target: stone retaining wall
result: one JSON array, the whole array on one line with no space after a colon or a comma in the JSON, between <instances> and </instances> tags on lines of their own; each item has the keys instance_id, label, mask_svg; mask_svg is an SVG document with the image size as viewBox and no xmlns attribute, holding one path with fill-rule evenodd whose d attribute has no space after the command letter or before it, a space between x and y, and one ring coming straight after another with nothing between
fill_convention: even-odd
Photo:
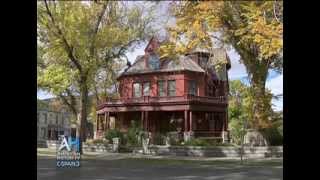
<instances>
[{"instance_id":1,"label":"stone retaining wall","mask_svg":"<svg viewBox=\"0 0 320 180\"><path fill-rule=\"evenodd\" d=\"M98 144L94 145L83 144L83 150L89 152L101 152L112 151L112 145L110 144L106 145L102 144Z\"/></svg>"},{"instance_id":2,"label":"stone retaining wall","mask_svg":"<svg viewBox=\"0 0 320 180\"><path fill-rule=\"evenodd\" d=\"M153 145L149 147L151 155L165 155L182 156L205 157L240 157L240 147L228 146L203 147L199 146L159 146ZM253 158L276 157L283 157L283 150L282 146L267 146L263 147L244 147L244 157L249 158ZM103 144L83 144L83 150L89 152L112 152L112 144L105 145ZM125 151L136 153L142 153L142 147L127 147ZM47 142L48 148L56 148L55 142Z\"/></svg>"},{"instance_id":3,"label":"stone retaining wall","mask_svg":"<svg viewBox=\"0 0 320 180\"><path fill-rule=\"evenodd\" d=\"M219 147L204 147L190 146L186 147L174 146L151 146L150 149L151 154L156 155L166 155L183 156L206 157L240 157L240 148L238 147L227 147L223 146ZM277 157L282 157L283 155L283 150L282 146L271 146L267 147L245 147L244 150L244 157L251 158Z\"/></svg>"},{"instance_id":4,"label":"stone retaining wall","mask_svg":"<svg viewBox=\"0 0 320 180\"><path fill-rule=\"evenodd\" d=\"M42 140L38 140L37 143L37 147L40 148L47 148L48 147L46 141Z\"/></svg>"}]
</instances>

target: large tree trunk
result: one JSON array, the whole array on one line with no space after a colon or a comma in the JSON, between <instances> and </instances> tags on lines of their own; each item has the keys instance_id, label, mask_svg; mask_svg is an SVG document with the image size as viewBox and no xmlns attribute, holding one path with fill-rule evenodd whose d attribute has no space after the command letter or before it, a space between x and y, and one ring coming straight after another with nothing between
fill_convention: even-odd
<instances>
[{"instance_id":1,"label":"large tree trunk","mask_svg":"<svg viewBox=\"0 0 320 180\"><path fill-rule=\"evenodd\" d=\"M83 153L82 148L82 143L86 141L86 134L87 116L87 112L88 96L88 92L87 81L86 83L87 78L84 76L82 76L80 82L80 124L79 135L80 147L80 151L81 155Z\"/></svg>"},{"instance_id":2,"label":"large tree trunk","mask_svg":"<svg viewBox=\"0 0 320 180\"><path fill-rule=\"evenodd\" d=\"M261 129L269 126L268 119L268 112L270 107L266 101L267 100L265 88L267 76L268 76L269 65L270 65L268 60L260 60L256 59L258 55L254 48L249 51L242 47L235 44L234 46L240 55L246 68L247 72L249 75L252 91L253 102L252 109L252 120L250 124L251 128L257 129Z\"/></svg>"},{"instance_id":3,"label":"large tree trunk","mask_svg":"<svg viewBox=\"0 0 320 180\"><path fill-rule=\"evenodd\" d=\"M257 72L252 74L251 83L253 99L253 105L252 109L253 117L253 128L258 130L259 129L264 128L268 126L268 114L269 108L266 101L266 95L265 88L267 72L261 72L257 73Z\"/></svg>"}]
</instances>

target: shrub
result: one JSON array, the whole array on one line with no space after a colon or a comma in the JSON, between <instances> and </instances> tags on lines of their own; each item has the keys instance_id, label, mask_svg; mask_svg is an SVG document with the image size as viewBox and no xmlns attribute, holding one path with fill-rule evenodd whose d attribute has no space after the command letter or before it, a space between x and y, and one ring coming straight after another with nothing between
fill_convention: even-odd
<instances>
[{"instance_id":1,"label":"shrub","mask_svg":"<svg viewBox=\"0 0 320 180\"><path fill-rule=\"evenodd\" d=\"M283 137L276 126L272 126L272 127L260 130L260 131L264 137L265 137L268 142L268 143L270 146L274 146L283 145Z\"/></svg>"},{"instance_id":2,"label":"shrub","mask_svg":"<svg viewBox=\"0 0 320 180\"><path fill-rule=\"evenodd\" d=\"M168 132L167 135L166 139L167 137L169 141L170 146L171 145L180 145L182 140L182 138L180 136L182 135L177 132Z\"/></svg>"},{"instance_id":3,"label":"shrub","mask_svg":"<svg viewBox=\"0 0 320 180\"><path fill-rule=\"evenodd\" d=\"M189 146L210 146L210 143L207 143L209 142L203 139L192 139L184 143L184 145Z\"/></svg>"},{"instance_id":4,"label":"shrub","mask_svg":"<svg viewBox=\"0 0 320 180\"><path fill-rule=\"evenodd\" d=\"M154 136L154 144L159 145L165 145L166 143L166 136L160 133L156 133Z\"/></svg>"},{"instance_id":5,"label":"shrub","mask_svg":"<svg viewBox=\"0 0 320 180\"><path fill-rule=\"evenodd\" d=\"M92 144L105 144L109 142L108 140L102 139L94 139L93 141L92 139Z\"/></svg>"},{"instance_id":6,"label":"shrub","mask_svg":"<svg viewBox=\"0 0 320 180\"><path fill-rule=\"evenodd\" d=\"M188 141L182 144L182 145L187 146L233 146L232 144L228 143L221 143L220 140L214 139L192 139Z\"/></svg>"},{"instance_id":7,"label":"shrub","mask_svg":"<svg viewBox=\"0 0 320 180\"><path fill-rule=\"evenodd\" d=\"M245 135L247 130L245 129L244 128L244 123L245 123L243 118L245 117L241 117L238 119L234 119L229 123L230 135L233 143L238 144L236 145L240 145L242 140L242 136L244 136Z\"/></svg>"},{"instance_id":8,"label":"shrub","mask_svg":"<svg viewBox=\"0 0 320 180\"><path fill-rule=\"evenodd\" d=\"M116 137L120 138L120 141L123 141L123 133L121 132L117 129L111 129L107 131L105 137L110 143L114 142L111 140L114 138L118 138Z\"/></svg>"},{"instance_id":9,"label":"shrub","mask_svg":"<svg viewBox=\"0 0 320 180\"><path fill-rule=\"evenodd\" d=\"M127 142L126 144L135 146L137 145L141 145L141 142L139 137L141 137L140 135L141 129L137 124L135 121L131 121L131 125L126 135Z\"/></svg>"}]
</instances>

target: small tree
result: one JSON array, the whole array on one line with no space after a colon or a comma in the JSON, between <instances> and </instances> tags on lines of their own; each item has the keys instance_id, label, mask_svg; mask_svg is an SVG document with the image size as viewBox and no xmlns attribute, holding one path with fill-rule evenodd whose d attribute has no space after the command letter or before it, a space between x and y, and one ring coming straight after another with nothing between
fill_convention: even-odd
<instances>
[{"instance_id":1,"label":"small tree","mask_svg":"<svg viewBox=\"0 0 320 180\"><path fill-rule=\"evenodd\" d=\"M128 144L131 145L137 145L141 144L140 137L139 138L140 134L141 130L142 130L136 122L137 121L132 120L131 122L131 126L128 130L127 136Z\"/></svg>"}]
</instances>

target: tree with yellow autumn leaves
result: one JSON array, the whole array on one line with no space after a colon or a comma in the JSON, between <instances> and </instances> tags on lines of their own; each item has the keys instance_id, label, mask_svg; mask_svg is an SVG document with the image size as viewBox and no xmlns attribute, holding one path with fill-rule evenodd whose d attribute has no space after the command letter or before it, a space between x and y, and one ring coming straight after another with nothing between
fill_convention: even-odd
<instances>
[{"instance_id":1,"label":"tree with yellow autumn leaves","mask_svg":"<svg viewBox=\"0 0 320 180\"><path fill-rule=\"evenodd\" d=\"M197 47L210 49L216 44L220 44L226 47L231 47L235 49L240 56L240 61L246 68L249 78L252 91L252 97L254 100L251 113L252 114L253 128L258 129L268 127L270 124L267 117L271 107L266 100L267 96L265 85L269 70L271 69L282 72L283 36L283 19L282 15L283 5L282 1L181 1L172 3L172 13L176 21L176 25L168 28L170 36L170 40L159 48L162 56L170 56L174 57L177 54L181 54L191 50Z\"/></svg>"}]
</instances>

